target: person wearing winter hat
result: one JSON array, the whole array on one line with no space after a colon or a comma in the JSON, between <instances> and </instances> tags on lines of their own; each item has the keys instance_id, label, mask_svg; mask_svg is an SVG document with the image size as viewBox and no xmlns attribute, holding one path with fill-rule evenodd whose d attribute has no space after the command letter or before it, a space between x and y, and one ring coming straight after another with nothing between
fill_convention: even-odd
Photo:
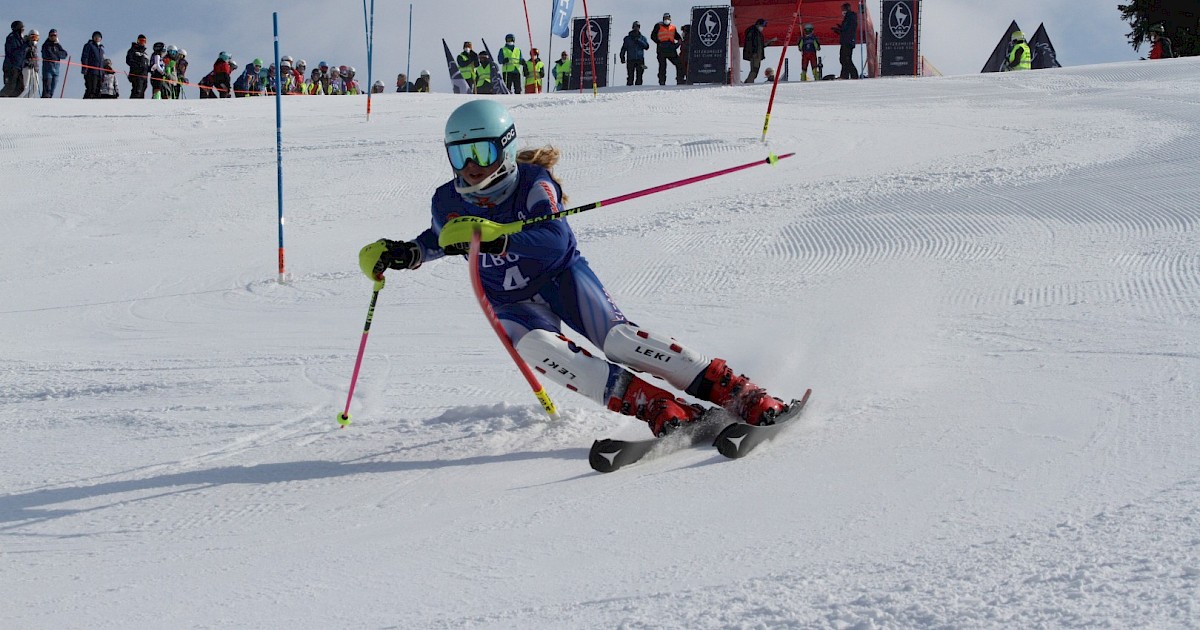
<instances>
[{"instance_id":1,"label":"person wearing winter hat","mask_svg":"<svg viewBox=\"0 0 1200 630\"><path fill-rule=\"evenodd\" d=\"M426 93L430 92L430 72L427 70L422 70L417 81L415 82L414 87L415 91L419 93Z\"/></svg>"},{"instance_id":2,"label":"person wearing winter hat","mask_svg":"<svg viewBox=\"0 0 1200 630\"><path fill-rule=\"evenodd\" d=\"M619 55L619 60L627 66L627 86L643 85L643 74L646 67L645 60L645 51L649 49L649 42L640 30L640 22L635 21L629 33L624 38Z\"/></svg>"},{"instance_id":3,"label":"person wearing winter hat","mask_svg":"<svg viewBox=\"0 0 1200 630\"><path fill-rule=\"evenodd\" d=\"M684 79L678 51L682 40L680 33L672 23L670 13L664 13L662 21L656 24L652 30L650 38L656 45L658 64L658 79L659 85L666 85L667 62L675 66L676 84L684 84Z\"/></svg>"},{"instance_id":4,"label":"person wearing winter hat","mask_svg":"<svg viewBox=\"0 0 1200 630\"><path fill-rule=\"evenodd\" d=\"M3 87L0 91L0 96L7 97L15 97L23 91L22 66L25 58L21 54L25 46L24 37L24 25L22 21L18 20L11 23L12 32L8 35L5 41L3 69Z\"/></svg>"},{"instance_id":5,"label":"person wearing winter hat","mask_svg":"<svg viewBox=\"0 0 1200 630\"><path fill-rule=\"evenodd\" d=\"M35 29L31 29L24 39L25 44L21 52L22 61L22 78L24 87L22 92L17 96L24 98L37 98L43 93L38 60L38 44L41 34Z\"/></svg>"},{"instance_id":6,"label":"person wearing winter hat","mask_svg":"<svg viewBox=\"0 0 1200 630\"><path fill-rule=\"evenodd\" d=\"M126 54L126 64L128 68L128 79L131 85L130 94L130 99L144 99L149 80L150 65L150 56L147 50L147 39L144 34L140 34L130 47Z\"/></svg>"},{"instance_id":7,"label":"person wearing winter hat","mask_svg":"<svg viewBox=\"0 0 1200 630\"><path fill-rule=\"evenodd\" d=\"M63 68L63 61L67 59L68 55L59 40L57 29L51 29L48 33L46 41L42 46L42 78L43 86L41 98L52 98L56 90L58 81Z\"/></svg>"},{"instance_id":8,"label":"person wearing winter hat","mask_svg":"<svg viewBox=\"0 0 1200 630\"><path fill-rule=\"evenodd\" d=\"M505 40L505 46L500 49L500 62L505 84L510 93L517 94L521 93L522 87L521 73L525 65L525 61L521 49L515 45L515 35L507 34Z\"/></svg>"},{"instance_id":9,"label":"person wearing winter hat","mask_svg":"<svg viewBox=\"0 0 1200 630\"><path fill-rule=\"evenodd\" d=\"M85 93L83 99L94 99L100 97L100 87L105 75L103 64L106 57L102 41L103 37L100 31L94 31L90 40L85 45L80 60L85 81Z\"/></svg>"}]
</instances>

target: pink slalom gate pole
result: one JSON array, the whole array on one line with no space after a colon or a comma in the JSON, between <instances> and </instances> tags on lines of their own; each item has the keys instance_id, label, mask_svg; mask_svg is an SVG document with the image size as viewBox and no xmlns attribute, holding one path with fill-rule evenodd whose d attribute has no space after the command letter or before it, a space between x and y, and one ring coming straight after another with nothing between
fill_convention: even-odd
<instances>
[{"instance_id":1,"label":"pink slalom gate pole","mask_svg":"<svg viewBox=\"0 0 1200 630\"><path fill-rule=\"evenodd\" d=\"M506 332L496 316L493 309L484 292L479 269L481 264L480 255L481 241L480 232L477 228L473 231L469 254L470 278L475 295L481 308L496 334L526 380L545 411L553 419L557 419L557 412L554 404L532 370L516 350Z\"/></svg>"},{"instance_id":2,"label":"pink slalom gate pole","mask_svg":"<svg viewBox=\"0 0 1200 630\"><path fill-rule=\"evenodd\" d=\"M779 81L782 74L782 70L785 57L790 44L790 40L795 27L799 20L803 0L798 0L796 6L794 17L790 25L783 45L779 63L776 69L775 77L765 118L761 141L765 142L771 113Z\"/></svg>"},{"instance_id":3,"label":"pink slalom gate pole","mask_svg":"<svg viewBox=\"0 0 1200 630\"><path fill-rule=\"evenodd\" d=\"M528 219L508 225L516 226L513 232L519 231L523 227L544 221L564 218L601 207L626 201L680 187L750 168L763 165L773 165L780 160L795 156L794 152L778 155L771 154L765 159L708 173L629 193L564 210L554 214L541 216Z\"/></svg>"},{"instance_id":4,"label":"pink slalom gate pole","mask_svg":"<svg viewBox=\"0 0 1200 630\"><path fill-rule=\"evenodd\" d=\"M375 308L380 291L383 287L383 282L381 278L376 283L369 307L357 357L354 367L345 408L343 412L338 415L339 428L344 428L350 424L350 418L349 411L366 346Z\"/></svg>"}]
</instances>

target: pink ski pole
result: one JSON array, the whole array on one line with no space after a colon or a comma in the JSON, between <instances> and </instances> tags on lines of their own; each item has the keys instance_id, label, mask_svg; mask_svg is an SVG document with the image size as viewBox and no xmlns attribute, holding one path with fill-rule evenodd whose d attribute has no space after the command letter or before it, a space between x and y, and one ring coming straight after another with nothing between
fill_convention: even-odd
<instances>
[{"instance_id":1,"label":"pink ski pole","mask_svg":"<svg viewBox=\"0 0 1200 630\"><path fill-rule=\"evenodd\" d=\"M336 417L341 429L350 424L349 410L363 358L374 311L379 293L383 286L383 278L379 275L370 303L356 361L354 367L345 409Z\"/></svg>"}]
</instances>

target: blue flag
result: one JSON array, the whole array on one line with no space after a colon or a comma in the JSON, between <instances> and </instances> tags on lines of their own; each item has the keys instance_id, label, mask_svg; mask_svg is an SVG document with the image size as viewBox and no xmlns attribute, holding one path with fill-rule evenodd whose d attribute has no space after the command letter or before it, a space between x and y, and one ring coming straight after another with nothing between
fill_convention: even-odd
<instances>
[{"instance_id":1,"label":"blue flag","mask_svg":"<svg viewBox=\"0 0 1200 630\"><path fill-rule=\"evenodd\" d=\"M570 35L570 24L573 11L574 0L554 0L552 12L552 33L562 38L568 38Z\"/></svg>"}]
</instances>

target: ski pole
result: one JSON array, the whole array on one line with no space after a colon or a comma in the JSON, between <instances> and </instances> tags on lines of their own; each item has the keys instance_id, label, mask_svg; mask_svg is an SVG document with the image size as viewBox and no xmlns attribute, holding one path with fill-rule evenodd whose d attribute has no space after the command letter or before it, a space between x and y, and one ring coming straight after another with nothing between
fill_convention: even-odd
<instances>
[{"instance_id":1,"label":"ski pole","mask_svg":"<svg viewBox=\"0 0 1200 630\"><path fill-rule=\"evenodd\" d=\"M773 154L764 159L702 175L692 177L595 202L568 209L549 215L545 215L503 225L503 233L512 234L520 231L526 226L549 220L560 219L608 205L613 205L617 203L684 186L731 173L766 164L773 165L780 160L794 156L794 152L777 156Z\"/></svg>"},{"instance_id":2,"label":"ski pole","mask_svg":"<svg viewBox=\"0 0 1200 630\"><path fill-rule=\"evenodd\" d=\"M557 419L557 412L553 402L528 365L516 350L495 314L493 309L484 292L479 270L482 263L480 255L481 241L481 232L477 227L472 233L469 255L470 279L478 302L486 317L507 351L530 386L546 413L553 419Z\"/></svg>"},{"instance_id":3,"label":"ski pole","mask_svg":"<svg viewBox=\"0 0 1200 630\"><path fill-rule=\"evenodd\" d=\"M363 333L349 388L345 410L336 417L341 429L350 424L349 410L360 369L375 308L379 294L384 286L384 280L381 274L375 283L373 293L368 310Z\"/></svg>"}]
</instances>

